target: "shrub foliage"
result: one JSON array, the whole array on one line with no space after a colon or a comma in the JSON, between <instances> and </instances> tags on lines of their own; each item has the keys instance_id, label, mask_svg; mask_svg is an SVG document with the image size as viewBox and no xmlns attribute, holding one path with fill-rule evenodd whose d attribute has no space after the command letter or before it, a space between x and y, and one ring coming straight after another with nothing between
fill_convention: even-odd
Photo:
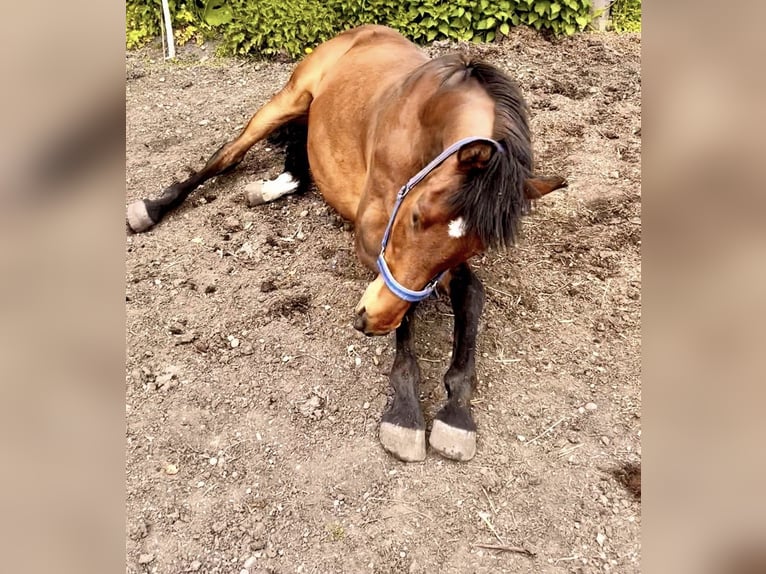
<instances>
[{"instance_id":1,"label":"shrub foliage","mask_svg":"<svg viewBox=\"0 0 766 574\"><path fill-rule=\"evenodd\" d=\"M195 37L199 42L206 37L221 37L220 51L224 54L285 55L296 58L307 50L349 28L368 23L385 24L397 29L415 42L422 43L443 39L490 42L501 35L508 34L512 26L526 25L559 35L571 35L585 28L592 20L590 0L169 0L176 41L181 44ZM128 48L138 47L160 34L162 14L160 0L127 0L126 17L127 21L126 40Z\"/></svg>"},{"instance_id":2,"label":"shrub foliage","mask_svg":"<svg viewBox=\"0 0 766 574\"><path fill-rule=\"evenodd\" d=\"M614 30L621 32L641 32L641 0L615 0L611 7L610 12L611 24Z\"/></svg>"}]
</instances>

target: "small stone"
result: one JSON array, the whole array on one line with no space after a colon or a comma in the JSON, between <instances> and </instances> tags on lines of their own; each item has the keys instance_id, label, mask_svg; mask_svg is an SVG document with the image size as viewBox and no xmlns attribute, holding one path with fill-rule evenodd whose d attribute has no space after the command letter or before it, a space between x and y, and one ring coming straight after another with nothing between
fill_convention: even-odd
<instances>
[{"instance_id":1,"label":"small stone","mask_svg":"<svg viewBox=\"0 0 766 574\"><path fill-rule=\"evenodd\" d=\"M197 571L201 568L202 564L200 561L196 560L190 564L189 569L191 571Z\"/></svg>"},{"instance_id":2,"label":"small stone","mask_svg":"<svg viewBox=\"0 0 766 574\"><path fill-rule=\"evenodd\" d=\"M245 560L244 565L245 568L249 569L255 566L257 562L257 558L255 556L251 556Z\"/></svg>"},{"instance_id":3,"label":"small stone","mask_svg":"<svg viewBox=\"0 0 766 574\"><path fill-rule=\"evenodd\" d=\"M609 446L610 442L610 439L606 436L602 436L600 440L601 440L602 444L606 445L604 446Z\"/></svg>"},{"instance_id":4,"label":"small stone","mask_svg":"<svg viewBox=\"0 0 766 574\"><path fill-rule=\"evenodd\" d=\"M170 333L175 335L182 334L184 331L184 326L179 323L174 323L169 326L169 329Z\"/></svg>"},{"instance_id":5,"label":"small stone","mask_svg":"<svg viewBox=\"0 0 766 574\"><path fill-rule=\"evenodd\" d=\"M517 435L517 439L521 442L522 442L526 441L526 437L522 435Z\"/></svg>"},{"instance_id":6,"label":"small stone","mask_svg":"<svg viewBox=\"0 0 766 574\"><path fill-rule=\"evenodd\" d=\"M226 218L223 222L223 228L228 231L232 232L237 231L241 229L241 224L239 220L235 217L231 216Z\"/></svg>"},{"instance_id":7,"label":"small stone","mask_svg":"<svg viewBox=\"0 0 766 574\"><path fill-rule=\"evenodd\" d=\"M269 280L266 280L260 283L260 291L264 293L272 292L273 291L277 290L277 288L273 281Z\"/></svg>"},{"instance_id":8,"label":"small stone","mask_svg":"<svg viewBox=\"0 0 766 574\"><path fill-rule=\"evenodd\" d=\"M217 521L219 522L215 522L210 529L214 532L212 533L218 534L222 533L225 529L226 528L226 524L222 521Z\"/></svg>"},{"instance_id":9,"label":"small stone","mask_svg":"<svg viewBox=\"0 0 766 574\"><path fill-rule=\"evenodd\" d=\"M209 284L204 287L204 293L207 294L211 294L215 292L216 292L217 288L214 284Z\"/></svg>"},{"instance_id":10,"label":"small stone","mask_svg":"<svg viewBox=\"0 0 766 574\"><path fill-rule=\"evenodd\" d=\"M166 474L170 475L174 475L178 473L178 467L174 464L167 464L164 470Z\"/></svg>"},{"instance_id":11,"label":"small stone","mask_svg":"<svg viewBox=\"0 0 766 574\"><path fill-rule=\"evenodd\" d=\"M374 365L377 366L380 364L380 361L378 357L377 356L373 356L372 359Z\"/></svg>"},{"instance_id":12,"label":"small stone","mask_svg":"<svg viewBox=\"0 0 766 574\"><path fill-rule=\"evenodd\" d=\"M592 402L590 402L585 405L585 409L588 410L593 411L597 409L598 408L596 404Z\"/></svg>"},{"instance_id":13,"label":"small stone","mask_svg":"<svg viewBox=\"0 0 766 574\"><path fill-rule=\"evenodd\" d=\"M209 124L211 120L205 119L202 120L201 120L197 123L201 126L205 126Z\"/></svg>"},{"instance_id":14,"label":"small stone","mask_svg":"<svg viewBox=\"0 0 766 574\"><path fill-rule=\"evenodd\" d=\"M355 357L355 366L358 367L360 366L362 361L360 357Z\"/></svg>"},{"instance_id":15,"label":"small stone","mask_svg":"<svg viewBox=\"0 0 766 574\"><path fill-rule=\"evenodd\" d=\"M138 561L139 564L148 564L155 560L155 556L152 554L140 554Z\"/></svg>"},{"instance_id":16,"label":"small stone","mask_svg":"<svg viewBox=\"0 0 766 574\"><path fill-rule=\"evenodd\" d=\"M193 342L197 339L197 335L193 333L186 333L179 336L175 339L175 345L182 345L189 344Z\"/></svg>"},{"instance_id":17,"label":"small stone","mask_svg":"<svg viewBox=\"0 0 766 574\"><path fill-rule=\"evenodd\" d=\"M308 210L304 210L300 212L300 217L306 217L308 214L309 213Z\"/></svg>"},{"instance_id":18,"label":"small stone","mask_svg":"<svg viewBox=\"0 0 766 574\"><path fill-rule=\"evenodd\" d=\"M200 352L207 352L209 349L209 345L207 342L203 341L196 341L194 344L195 349Z\"/></svg>"},{"instance_id":19,"label":"small stone","mask_svg":"<svg viewBox=\"0 0 766 574\"><path fill-rule=\"evenodd\" d=\"M366 410L370 408L370 403L366 401L365 401L362 408Z\"/></svg>"},{"instance_id":20,"label":"small stone","mask_svg":"<svg viewBox=\"0 0 766 574\"><path fill-rule=\"evenodd\" d=\"M274 548L270 548L266 551L266 555L270 558L274 558L277 556L277 552Z\"/></svg>"},{"instance_id":21,"label":"small stone","mask_svg":"<svg viewBox=\"0 0 766 574\"><path fill-rule=\"evenodd\" d=\"M255 352L252 346L253 345L247 344L242 347L241 351L243 355L251 355Z\"/></svg>"},{"instance_id":22,"label":"small stone","mask_svg":"<svg viewBox=\"0 0 766 574\"><path fill-rule=\"evenodd\" d=\"M606 539L606 536L602 533L599 532L597 535L596 540L600 547L601 546L602 546Z\"/></svg>"},{"instance_id":23,"label":"small stone","mask_svg":"<svg viewBox=\"0 0 766 574\"><path fill-rule=\"evenodd\" d=\"M209 464L213 465L214 466L218 463L218 459L215 457L211 457L209 460Z\"/></svg>"}]
</instances>

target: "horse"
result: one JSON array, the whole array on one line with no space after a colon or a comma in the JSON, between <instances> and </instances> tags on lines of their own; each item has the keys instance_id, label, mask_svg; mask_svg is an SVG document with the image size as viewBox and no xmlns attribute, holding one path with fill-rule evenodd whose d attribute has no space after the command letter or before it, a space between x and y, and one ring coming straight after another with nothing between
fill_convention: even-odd
<instances>
[{"instance_id":1,"label":"horse","mask_svg":"<svg viewBox=\"0 0 766 574\"><path fill-rule=\"evenodd\" d=\"M292 133L287 142L284 173L273 180L249 184L245 189L247 203L253 207L308 188L311 178L328 205L354 224L356 254L363 265L378 274L361 296L354 313L353 326L367 336L380 336L395 331L396 351L389 379L394 395L380 421L378 438L384 449L403 462L423 461L426 457L426 424L417 398L420 373L412 342L413 309L436 290L449 296L454 314L453 355L444 379L448 399L434 418L428 441L432 449L448 459L467 461L476 454L476 426L471 411L471 396L476 383L475 360L477 329L484 302L484 289L467 260L491 248L507 248L514 244L522 217L532 201L568 184L562 177L534 177L531 138L526 105L518 85L495 66L457 53L432 59L398 32L384 26L368 25L346 31L320 45L296 66L287 84L254 114L238 136L217 149L201 170L167 187L158 199L136 201L127 207L127 224L134 233L148 230L206 180L233 169L255 143L284 129Z\"/></svg>"}]
</instances>

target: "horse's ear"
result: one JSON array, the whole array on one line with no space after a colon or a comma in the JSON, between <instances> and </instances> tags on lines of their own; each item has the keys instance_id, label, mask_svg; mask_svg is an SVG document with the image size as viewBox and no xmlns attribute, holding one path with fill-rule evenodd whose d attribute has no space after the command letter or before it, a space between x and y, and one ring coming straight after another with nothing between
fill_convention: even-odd
<instances>
[{"instance_id":1,"label":"horse's ear","mask_svg":"<svg viewBox=\"0 0 766 574\"><path fill-rule=\"evenodd\" d=\"M528 200L535 200L557 189L563 188L568 186L568 182L564 178L557 176L545 176L541 177L535 177L525 180L525 195Z\"/></svg>"},{"instance_id":2,"label":"horse's ear","mask_svg":"<svg viewBox=\"0 0 766 574\"><path fill-rule=\"evenodd\" d=\"M492 156L496 151L496 147L487 142L479 141L466 144L460 148L457 154L458 165L460 170L465 172L480 169L486 168Z\"/></svg>"}]
</instances>

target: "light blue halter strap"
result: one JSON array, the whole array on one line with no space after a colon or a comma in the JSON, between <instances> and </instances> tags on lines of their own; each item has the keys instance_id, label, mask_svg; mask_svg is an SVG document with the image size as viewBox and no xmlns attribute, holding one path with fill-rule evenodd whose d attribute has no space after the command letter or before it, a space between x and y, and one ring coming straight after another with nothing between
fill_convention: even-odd
<instances>
[{"instance_id":1,"label":"light blue halter strap","mask_svg":"<svg viewBox=\"0 0 766 574\"><path fill-rule=\"evenodd\" d=\"M395 219L403 200L409 192L413 188L424 179L450 156L467 144L479 141L491 144L500 152L504 151L500 143L492 139L480 137L468 137L454 143L443 151L407 182L398 192L394 206L382 239L381 250L377 260L377 267L387 287L398 297L410 303L421 301L431 295L446 272L446 270L437 275L421 290L411 290L400 284L393 276L384 258L385 251Z\"/></svg>"}]
</instances>

